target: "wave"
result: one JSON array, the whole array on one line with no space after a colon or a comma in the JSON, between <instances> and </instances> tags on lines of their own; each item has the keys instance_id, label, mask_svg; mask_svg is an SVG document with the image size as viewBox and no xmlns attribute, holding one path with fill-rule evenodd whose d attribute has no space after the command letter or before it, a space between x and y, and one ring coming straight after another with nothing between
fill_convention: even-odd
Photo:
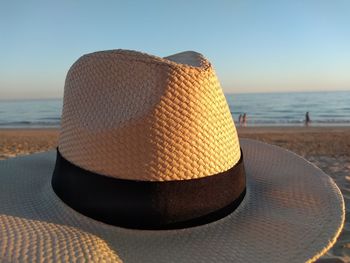
<instances>
[{"instance_id":1,"label":"wave","mask_svg":"<svg viewBox=\"0 0 350 263\"><path fill-rule=\"evenodd\" d=\"M59 121L62 119L59 117L45 117L41 118L38 119L42 120L48 120L51 121L49 120L54 121Z\"/></svg>"},{"instance_id":2,"label":"wave","mask_svg":"<svg viewBox=\"0 0 350 263\"><path fill-rule=\"evenodd\" d=\"M5 128L27 128L25 127L32 128L37 128L54 127L58 127L60 126L60 122L58 121L47 122L43 121L15 121L13 122L0 122L0 127Z\"/></svg>"}]
</instances>

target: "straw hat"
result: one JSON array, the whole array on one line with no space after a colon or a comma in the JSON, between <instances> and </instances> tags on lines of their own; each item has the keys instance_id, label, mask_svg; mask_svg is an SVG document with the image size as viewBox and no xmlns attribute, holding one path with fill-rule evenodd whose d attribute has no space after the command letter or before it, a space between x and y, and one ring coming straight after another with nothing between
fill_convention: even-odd
<instances>
[{"instance_id":1,"label":"straw hat","mask_svg":"<svg viewBox=\"0 0 350 263\"><path fill-rule=\"evenodd\" d=\"M333 245L342 228L344 220L344 203L341 193L332 179L315 166L295 154L281 148L252 140L239 139L226 101L212 66L202 55L194 52L186 52L163 58L132 51L114 50L89 54L82 57L71 67L66 78L61 128L58 150L0 161L0 262L7 262L310 262L316 260Z\"/></svg>"}]
</instances>

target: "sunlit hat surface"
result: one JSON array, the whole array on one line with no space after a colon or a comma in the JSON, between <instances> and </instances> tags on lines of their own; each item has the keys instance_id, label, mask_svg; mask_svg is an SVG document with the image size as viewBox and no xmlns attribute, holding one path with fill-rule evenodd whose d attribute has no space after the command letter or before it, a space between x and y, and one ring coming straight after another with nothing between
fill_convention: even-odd
<instances>
[{"instance_id":1,"label":"sunlit hat surface","mask_svg":"<svg viewBox=\"0 0 350 263\"><path fill-rule=\"evenodd\" d=\"M112 50L84 55L73 64L66 77L60 136L57 150L0 161L0 262L311 262L322 256L335 242L344 224L344 203L342 195L332 179L315 166L293 153L278 147L252 140L239 139L225 98L211 63L197 52L185 52L162 58L134 51Z\"/></svg>"}]
</instances>

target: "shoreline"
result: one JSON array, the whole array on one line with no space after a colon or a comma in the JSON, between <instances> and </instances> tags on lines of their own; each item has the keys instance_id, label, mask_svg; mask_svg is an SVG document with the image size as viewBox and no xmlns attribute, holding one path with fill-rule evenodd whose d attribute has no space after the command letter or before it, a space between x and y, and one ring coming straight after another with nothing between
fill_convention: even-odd
<instances>
[{"instance_id":1,"label":"shoreline","mask_svg":"<svg viewBox=\"0 0 350 263\"><path fill-rule=\"evenodd\" d=\"M337 132L350 131L350 126L311 126L307 127L303 126L248 126L246 127L236 127L237 130L242 132L245 133L249 133L274 132Z\"/></svg>"}]
</instances>

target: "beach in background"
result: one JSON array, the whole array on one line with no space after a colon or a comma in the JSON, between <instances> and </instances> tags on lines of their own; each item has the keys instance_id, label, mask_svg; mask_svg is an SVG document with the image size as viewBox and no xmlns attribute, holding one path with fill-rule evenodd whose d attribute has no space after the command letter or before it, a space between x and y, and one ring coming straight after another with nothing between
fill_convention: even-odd
<instances>
[{"instance_id":1,"label":"beach in background","mask_svg":"<svg viewBox=\"0 0 350 263\"><path fill-rule=\"evenodd\" d=\"M348 216L350 212L350 92L329 92L325 93L313 92L311 93L278 93L256 94L226 94L230 109L236 124L240 138L250 138L277 145L295 152L319 167L336 181L344 196L346 204L347 218L343 231L335 246L318 262L350 262L350 228ZM27 154L55 149L58 142L59 125L63 99L49 100L0 101L0 160ZM240 127L237 123L238 115L246 112L248 117L247 127ZM304 127L304 117L308 110L312 121L310 127Z\"/></svg>"}]
</instances>

